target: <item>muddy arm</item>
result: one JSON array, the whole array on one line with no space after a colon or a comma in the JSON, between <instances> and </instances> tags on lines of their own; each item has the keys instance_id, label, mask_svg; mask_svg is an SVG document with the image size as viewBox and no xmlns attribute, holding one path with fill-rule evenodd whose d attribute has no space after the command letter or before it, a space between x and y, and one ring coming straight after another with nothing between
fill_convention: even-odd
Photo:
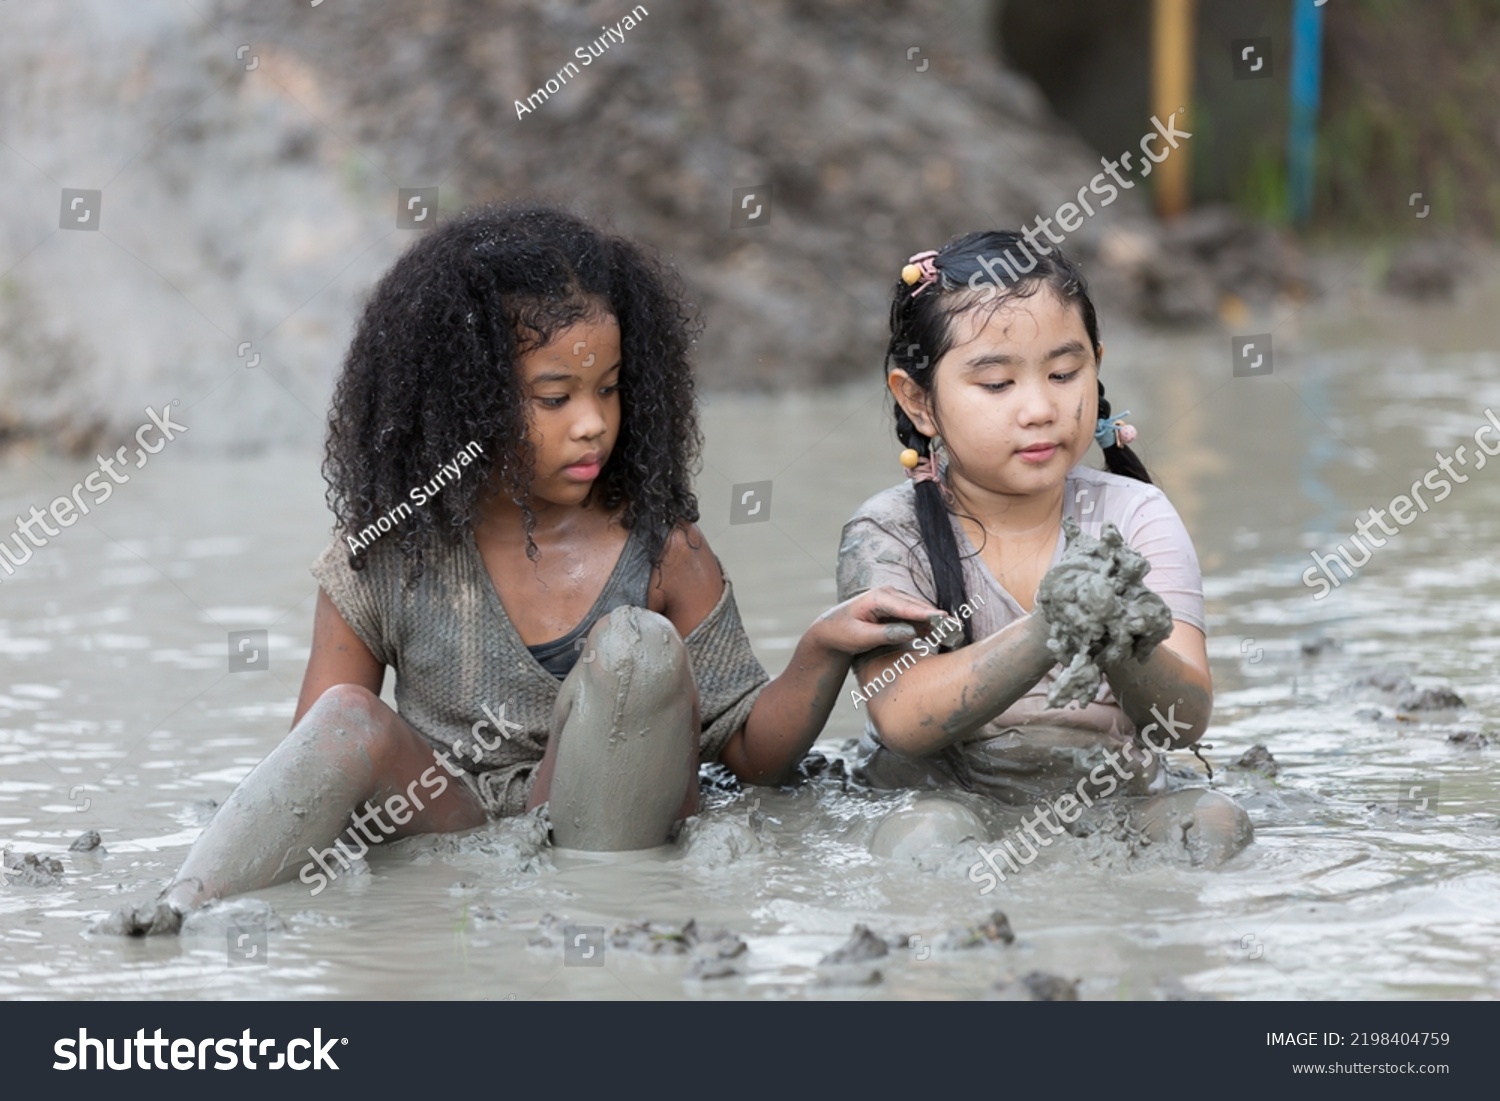
<instances>
[{"instance_id":1,"label":"muddy arm","mask_svg":"<svg viewBox=\"0 0 1500 1101\"><path fill-rule=\"evenodd\" d=\"M1129 658L1102 667L1117 701L1144 739L1149 734L1149 743L1155 750L1184 749L1198 741L1206 730L1212 713L1213 689L1203 632L1185 622L1175 621L1172 635L1156 647L1145 664Z\"/></svg>"},{"instance_id":2,"label":"muddy arm","mask_svg":"<svg viewBox=\"0 0 1500 1101\"><path fill-rule=\"evenodd\" d=\"M871 720L882 743L893 752L912 757L928 755L966 737L1000 714L1029 692L1057 662L1047 647L1048 625L1042 616L1034 613L975 643L952 652L935 653L922 645L895 653L868 655L856 661L856 676L869 707Z\"/></svg>"},{"instance_id":3,"label":"muddy arm","mask_svg":"<svg viewBox=\"0 0 1500 1101\"><path fill-rule=\"evenodd\" d=\"M926 601L890 587L877 587L848 599L821 615L802 637L787 668L760 693L743 728L727 745L721 759L745 782L768 784L783 782L818 737L839 698L854 655L867 652L872 648L911 643L917 636L917 624L927 624L943 613Z\"/></svg>"},{"instance_id":4,"label":"muddy arm","mask_svg":"<svg viewBox=\"0 0 1500 1101\"><path fill-rule=\"evenodd\" d=\"M762 690L744 727L728 741L720 758L743 782L772 785L783 782L820 734L839 695L849 667L849 656L827 650L814 640L811 631L802 637L786 669Z\"/></svg>"}]
</instances>

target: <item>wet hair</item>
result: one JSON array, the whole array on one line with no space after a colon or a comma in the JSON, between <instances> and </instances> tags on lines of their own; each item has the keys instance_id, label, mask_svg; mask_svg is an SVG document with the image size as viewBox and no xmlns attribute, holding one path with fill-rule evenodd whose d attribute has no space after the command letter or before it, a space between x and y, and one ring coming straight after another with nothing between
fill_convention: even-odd
<instances>
[{"instance_id":1,"label":"wet hair","mask_svg":"<svg viewBox=\"0 0 1500 1101\"><path fill-rule=\"evenodd\" d=\"M700 328L676 275L634 243L600 231L573 214L549 206L488 204L444 221L418 239L376 284L356 328L332 399L323 467L329 505L343 532L358 533L403 503L473 441L482 449L478 474L449 484L419 507L403 509L396 531L380 538L398 540L412 584L423 572L423 552L438 542L452 547L468 537L486 493L505 492L523 511L528 557L536 562L535 517L528 502L535 454L528 440L531 412L518 360L575 323L613 316L619 323L621 423L616 443L588 498L645 535L651 561L658 562L672 528L700 516L691 482L702 448L689 350ZM351 568L363 568L363 553L350 555Z\"/></svg>"},{"instance_id":2,"label":"wet hair","mask_svg":"<svg viewBox=\"0 0 1500 1101\"><path fill-rule=\"evenodd\" d=\"M932 262L939 278L913 297L913 287L899 280L894 288L890 316L891 335L885 362L886 372L900 367L930 398L934 396L936 365L953 346L956 318L974 309L994 309L1006 302L1030 297L1046 286L1065 303L1076 304L1096 357L1101 347L1097 315L1082 274L1055 246L1048 256L1036 256L1019 234L1009 231L981 231L955 238L941 248ZM924 481L915 485L915 509L922 541L930 562L936 591L932 598L938 607L951 611L967 602L960 555L944 494L936 482ZM1151 483L1146 467L1127 445L1117 444L1104 450L1107 471ZM896 432L902 444L926 458L932 445L896 402L894 409ZM1098 417L1109 418L1111 411L1102 380L1098 385ZM972 619L963 620L964 641L973 643ZM1022 270L1017 257L1031 259L1031 266Z\"/></svg>"}]
</instances>

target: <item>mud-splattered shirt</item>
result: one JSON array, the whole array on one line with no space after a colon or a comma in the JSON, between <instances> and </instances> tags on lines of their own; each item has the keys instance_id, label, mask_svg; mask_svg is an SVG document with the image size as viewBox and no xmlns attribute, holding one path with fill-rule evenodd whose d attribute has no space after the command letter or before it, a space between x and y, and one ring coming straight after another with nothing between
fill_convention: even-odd
<instances>
[{"instance_id":1,"label":"mud-splattered shirt","mask_svg":"<svg viewBox=\"0 0 1500 1101\"><path fill-rule=\"evenodd\" d=\"M343 617L378 661L394 669L397 713L434 746L449 751L461 744L452 761L473 774L476 790L493 816L522 814L552 729L554 704L562 682L526 647L507 615L471 536L459 545L428 550L423 574L414 586L406 587L404 561L394 540L377 541L366 551L366 568L356 572L348 566L348 546L338 538L316 559L311 572ZM715 761L732 735L743 726L768 675L754 655L741 621L728 576L719 602L684 641L699 694L702 723L700 761ZM639 592L642 607L650 567L635 533L630 535L605 592ZM596 604L589 612L589 624L610 609ZM504 737L497 737L497 714L505 719ZM639 575L639 586L621 572ZM477 723L483 736L470 736Z\"/></svg>"},{"instance_id":2,"label":"mud-splattered shirt","mask_svg":"<svg viewBox=\"0 0 1500 1101\"><path fill-rule=\"evenodd\" d=\"M962 748L976 786L1006 801L1018 801L1042 793L1044 774L1087 772L1098 759L1099 747L1123 745L1133 740L1137 729L1117 703L1106 680L1086 708L1047 708L1046 697L1059 669L1055 666L1025 696L968 738ZM1206 629L1200 565L1190 538L1176 510L1158 487L1080 465L1067 474L1062 515L1078 521L1083 531L1097 537L1103 523L1112 523L1153 568L1143 582L1163 599L1175 619ZM914 484L909 481L876 494L859 507L843 529L837 573L839 601L883 584L932 601L936 590L914 509ZM971 600L974 639L985 638L1028 614L994 577L955 518L951 520L961 557L965 589ZM865 745L867 776L880 787L939 786L948 778L942 761L901 759L884 749L867 717ZM1152 765L1123 789L1140 793L1155 787L1158 769ZM1059 560L1066 543L1060 530L1051 563Z\"/></svg>"}]
</instances>

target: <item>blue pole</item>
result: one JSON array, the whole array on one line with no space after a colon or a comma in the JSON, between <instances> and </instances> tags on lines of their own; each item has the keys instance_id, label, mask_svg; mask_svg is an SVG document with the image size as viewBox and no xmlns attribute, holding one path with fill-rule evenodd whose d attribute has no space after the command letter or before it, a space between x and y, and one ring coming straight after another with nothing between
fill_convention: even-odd
<instances>
[{"instance_id":1,"label":"blue pole","mask_svg":"<svg viewBox=\"0 0 1500 1101\"><path fill-rule=\"evenodd\" d=\"M1290 86L1291 110L1288 157L1288 204L1295 224L1305 224L1311 217L1315 177L1317 136L1316 127L1320 96L1322 39L1322 0L1293 0L1292 23L1292 49Z\"/></svg>"}]
</instances>

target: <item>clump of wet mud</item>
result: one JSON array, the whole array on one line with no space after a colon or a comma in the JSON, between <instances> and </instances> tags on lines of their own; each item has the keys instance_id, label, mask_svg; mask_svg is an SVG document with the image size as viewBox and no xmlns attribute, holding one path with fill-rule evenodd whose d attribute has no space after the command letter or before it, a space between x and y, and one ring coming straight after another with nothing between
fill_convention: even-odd
<instances>
[{"instance_id":1,"label":"clump of wet mud","mask_svg":"<svg viewBox=\"0 0 1500 1101\"><path fill-rule=\"evenodd\" d=\"M1100 801L1069 828L1079 854L1099 868L1138 868L1144 865L1179 866L1214 868L1237 855L1253 837L1252 828L1240 807L1242 832L1229 837L1213 827L1202 829L1188 800L1210 796L1209 789L1179 789L1176 803L1148 811L1156 820L1154 825L1143 819L1154 800Z\"/></svg>"},{"instance_id":2,"label":"clump of wet mud","mask_svg":"<svg viewBox=\"0 0 1500 1101\"><path fill-rule=\"evenodd\" d=\"M423 834L393 843L389 848L396 853L442 855L483 856L488 858L486 871L496 873L535 873L552 868L549 843L549 827L544 806L525 814L498 820L477 829L461 833Z\"/></svg>"},{"instance_id":3,"label":"clump of wet mud","mask_svg":"<svg viewBox=\"0 0 1500 1101\"><path fill-rule=\"evenodd\" d=\"M1004 976L994 984L991 994L992 1000L1049 1001L1078 1001L1077 980L1071 980L1044 971L1033 971L1018 979L1013 976Z\"/></svg>"},{"instance_id":4,"label":"clump of wet mud","mask_svg":"<svg viewBox=\"0 0 1500 1101\"><path fill-rule=\"evenodd\" d=\"M1268 778L1274 778L1279 772L1279 764L1263 744L1257 743L1230 764L1230 768L1253 772Z\"/></svg>"},{"instance_id":5,"label":"clump of wet mud","mask_svg":"<svg viewBox=\"0 0 1500 1101\"><path fill-rule=\"evenodd\" d=\"M1411 713L1427 711L1449 711L1463 709L1466 705L1465 700L1445 684L1419 688L1411 678L1409 667L1398 664L1386 664L1378 667L1354 680L1348 687L1348 691L1357 692L1372 689L1394 700L1397 713Z\"/></svg>"},{"instance_id":6,"label":"clump of wet mud","mask_svg":"<svg viewBox=\"0 0 1500 1101\"><path fill-rule=\"evenodd\" d=\"M214 901L185 913L159 898L147 902L124 904L89 928L91 933L118 936L182 935L187 936L222 935L232 927L257 926L272 931L285 931L285 925L266 902L254 898L237 897Z\"/></svg>"},{"instance_id":7,"label":"clump of wet mud","mask_svg":"<svg viewBox=\"0 0 1500 1101\"><path fill-rule=\"evenodd\" d=\"M704 811L684 823L678 839L678 846L684 866L695 871L717 870L729 867L746 855L763 852L770 844L765 830L766 814L761 808L761 799L757 794L745 804Z\"/></svg>"},{"instance_id":8,"label":"clump of wet mud","mask_svg":"<svg viewBox=\"0 0 1500 1101\"><path fill-rule=\"evenodd\" d=\"M747 944L738 935L727 929L703 929L691 918L679 925L667 922L644 921L615 926L607 941L612 948L649 955L687 955L691 957L685 977L701 981L735 976L740 973L740 962L748 951Z\"/></svg>"},{"instance_id":9,"label":"clump of wet mud","mask_svg":"<svg viewBox=\"0 0 1500 1101\"><path fill-rule=\"evenodd\" d=\"M33 887L48 887L61 885L64 872L63 864L55 858L37 854L17 854L7 848L0 856L0 879L11 884Z\"/></svg>"},{"instance_id":10,"label":"clump of wet mud","mask_svg":"<svg viewBox=\"0 0 1500 1101\"><path fill-rule=\"evenodd\" d=\"M104 935L127 936L173 935L180 931L183 919L183 912L159 899L145 902L124 904L91 926L90 932Z\"/></svg>"},{"instance_id":11,"label":"clump of wet mud","mask_svg":"<svg viewBox=\"0 0 1500 1101\"><path fill-rule=\"evenodd\" d=\"M1063 667L1047 697L1048 707L1059 708L1073 701L1083 707L1095 698L1103 677L1101 665L1119 662L1128 657L1144 662L1172 630L1172 616L1164 601L1142 583L1151 566L1148 560L1128 546L1114 524L1105 524L1098 539L1082 533L1077 523L1067 517L1062 525L1068 543L1060 559L1041 581L1037 601L1049 625L1048 647Z\"/></svg>"},{"instance_id":12,"label":"clump of wet mud","mask_svg":"<svg viewBox=\"0 0 1500 1101\"><path fill-rule=\"evenodd\" d=\"M649 956L686 956L691 957L684 977L695 980L710 980L738 975L749 948L740 936L728 929L700 927L694 918L682 922L644 920L615 925L607 935L606 943L609 948ZM568 943L581 927L546 912L539 921L537 929L528 940L528 947L552 949Z\"/></svg>"},{"instance_id":13,"label":"clump of wet mud","mask_svg":"<svg viewBox=\"0 0 1500 1101\"><path fill-rule=\"evenodd\" d=\"M69 846L70 851L76 853L93 853L97 855L104 855L107 851L102 846L102 839L98 831L90 829L78 837Z\"/></svg>"},{"instance_id":14,"label":"clump of wet mud","mask_svg":"<svg viewBox=\"0 0 1500 1101\"><path fill-rule=\"evenodd\" d=\"M887 941L876 934L866 925L857 922L853 928L850 938L841 946L823 957L817 965L818 977L816 981L818 986L870 986L883 982L883 975L873 961L886 958L891 950Z\"/></svg>"},{"instance_id":15,"label":"clump of wet mud","mask_svg":"<svg viewBox=\"0 0 1500 1101\"><path fill-rule=\"evenodd\" d=\"M1496 736L1489 733L1470 730L1464 730L1449 734L1447 738L1448 743L1464 749L1485 749L1497 741Z\"/></svg>"},{"instance_id":16,"label":"clump of wet mud","mask_svg":"<svg viewBox=\"0 0 1500 1101\"><path fill-rule=\"evenodd\" d=\"M211 902L207 905L188 912L182 919L181 935L185 937L209 937L221 939L232 929L242 930L252 928L279 933L286 932L287 925L268 903L260 899L240 896Z\"/></svg>"},{"instance_id":17,"label":"clump of wet mud","mask_svg":"<svg viewBox=\"0 0 1500 1101\"><path fill-rule=\"evenodd\" d=\"M858 922L853 928L849 940L820 960L819 966L839 966L857 963L864 963L874 959L885 957L889 954L889 947L886 941L877 935L867 926Z\"/></svg>"},{"instance_id":18,"label":"clump of wet mud","mask_svg":"<svg viewBox=\"0 0 1500 1101\"><path fill-rule=\"evenodd\" d=\"M849 780L848 768L844 759L838 756L831 760L821 752L815 750L808 753L797 765L794 782L818 781L837 785L841 791L847 791Z\"/></svg>"},{"instance_id":19,"label":"clump of wet mud","mask_svg":"<svg viewBox=\"0 0 1500 1101\"><path fill-rule=\"evenodd\" d=\"M1431 687L1416 691L1404 697L1398 704L1400 711L1455 710L1465 707L1465 701L1456 693L1445 687Z\"/></svg>"},{"instance_id":20,"label":"clump of wet mud","mask_svg":"<svg viewBox=\"0 0 1500 1101\"><path fill-rule=\"evenodd\" d=\"M726 930L717 930L711 935L705 934L693 947L693 956L685 977L701 981L731 977L740 974L743 961L748 952L748 947L739 936Z\"/></svg>"},{"instance_id":21,"label":"clump of wet mud","mask_svg":"<svg viewBox=\"0 0 1500 1101\"><path fill-rule=\"evenodd\" d=\"M996 910L975 925L951 929L938 944L941 949L952 951L963 951L994 944L1007 945L1013 944L1016 938L1008 918L1002 911Z\"/></svg>"},{"instance_id":22,"label":"clump of wet mud","mask_svg":"<svg viewBox=\"0 0 1500 1101\"><path fill-rule=\"evenodd\" d=\"M648 920L628 923L614 927L609 937L610 945L618 949L650 955L676 955L689 954L699 944L709 942L725 942L730 949L729 956L736 955L743 951L745 946L738 936L727 930L701 930L694 919L690 918L686 922L678 923Z\"/></svg>"}]
</instances>

